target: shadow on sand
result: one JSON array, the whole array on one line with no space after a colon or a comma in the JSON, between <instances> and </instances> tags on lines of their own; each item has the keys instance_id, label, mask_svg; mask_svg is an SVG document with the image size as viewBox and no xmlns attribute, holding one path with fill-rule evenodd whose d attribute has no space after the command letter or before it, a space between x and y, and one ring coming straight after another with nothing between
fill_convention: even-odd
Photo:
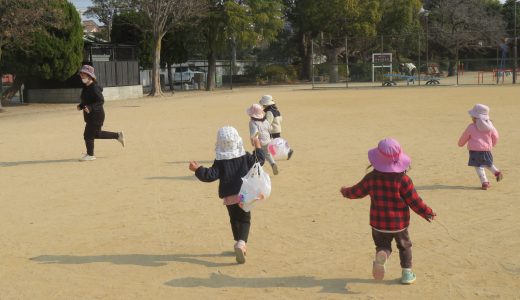
<instances>
[{"instance_id":1,"label":"shadow on sand","mask_svg":"<svg viewBox=\"0 0 520 300\"><path fill-rule=\"evenodd\" d=\"M193 181L198 181L197 177L194 175L190 175L188 176L165 176L149 177L145 177L145 179L150 180L174 180Z\"/></svg>"},{"instance_id":2,"label":"shadow on sand","mask_svg":"<svg viewBox=\"0 0 520 300\"><path fill-rule=\"evenodd\" d=\"M0 162L0 167L9 167L23 165L45 164L59 163L74 162L79 162L78 159L63 159L59 160L42 160L36 161L38 160L32 161L22 161L4 162Z\"/></svg>"},{"instance_id":3,"label":"shadow on sand","mask_svg":"<svg viewBox=\"0 0 520 300\"><path fill-rule=\"evenodd\" d=\"M212 273L209 278L198 278L190 277L175 279L169 281L164 284L174 287L179 287L192 288L197 287L220 288L232 288L234 287L241 288L308 288L321 287L320 293L356 294L348 290L347 284L356 283L395 285L399 284L398 280L388 281L376 281L372 279L317 279L312 276L271 277L256 277L252 278L234 277L220 273Z\"/></svg>"},{"instance_id":4,"label":"shadow on sand","mask_svg":"<svg viewBox=\"0 0 520 300\"><path fill-rule=\"evenodd\" d=\"M151 267L157 267L166 265L169 262L175 262L188 263L210 267L220 267L236 265L234 258L231 262L221 263L217 263L202 259L204 258L221 257L234 257L234 253L229 251L218 254L186 254L164 255L131 254L123 255L109 255L87 256L57 255L43 255L31 258L29 259L44 264L79 264L102 263L110 263L118 265L133 265Z\"/></svg>"}]
</instances>

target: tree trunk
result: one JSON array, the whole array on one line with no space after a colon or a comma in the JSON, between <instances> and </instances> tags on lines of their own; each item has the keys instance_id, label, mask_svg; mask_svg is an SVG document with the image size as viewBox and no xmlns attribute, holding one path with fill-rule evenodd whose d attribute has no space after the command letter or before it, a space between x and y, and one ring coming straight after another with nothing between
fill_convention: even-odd
<instances>
[{"instance_id":1,"label":"tree trunk","mask_svg":"<svg viewBox=\"0 0 520 300\"><path fill-rule=\"evenodd\" d=\"M153 61L151 85L151 90L148 96L162 96L162 93L160 81L160 61L161 47L162 35L158 33L154 33L154 46L155 44L154 50Z\"/></svg>"},{"instance_id":2,"label":"tree trunk","mask_svg":"<svg viewBox=\"0 0 520 300\"><path fill-rule=\"evenodd\" d=\"M300 56L302 59L302 66L300 74L300 80L310 80L311 78L312 63L313 63L311 51L312 48L311 41L310 37L308 35L304 33L301 37L300 44Z\"/></svg>"},{"instance_id":3,"label":"tree trunk","mask_svg":"<svg viewBox=\"0 0 520 300\"><path fill-rule=\"evenodd\" d=\"M207 80L206 91L213 91L215 88L216 84L215 80L216 70L216 55L213 49L210 49L207 56L208 62L208 71L207 76L208 76Z\"/></svg>"},{"instance_id":4,"label":"tree trunk","mask_svg":"<svg viewBox=\"0 0 520 300\"><path fill-rule=\"evenodd\" d=\"M168 82L170 89L171 92L174 93L174 89L172 73L171 68L172 70L172 64L169 62L167 62L167 68L168 78Z\"/></svg>"},{"instance_id":5,"label":"tree trunk","mask_svg":"<svg viewBox=\"0 0 520 300\"><path fill-rule=\"evenodd\" d=\"M343 49L344 48L333 48L335 49L330 49L327 56L329 57L330 61L330 75L329 82L331 83L335 83L339 82L339 75L338 58L339 52L340 54Z\"/></svg>"}]
</instances>

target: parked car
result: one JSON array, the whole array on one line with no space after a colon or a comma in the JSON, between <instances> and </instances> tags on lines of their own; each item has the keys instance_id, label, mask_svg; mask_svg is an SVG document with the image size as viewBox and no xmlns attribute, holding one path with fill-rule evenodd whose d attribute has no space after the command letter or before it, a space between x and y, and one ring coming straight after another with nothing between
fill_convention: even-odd
<instances>
[{"instance_id":1,"label":"parked car","mask_svg":"<svg viewBox=\"0 0 520 300\"><path fill-rule=\"evenodd\" d=\"M173 78L174 83L188 83L192 84L196 82L195 78L199 76L205 77L205 72L191 70L189 67L177 67L176 66L175 71ZM197 75L197 74L201 74L202 75Z\"/></svg>"}]
</instances>

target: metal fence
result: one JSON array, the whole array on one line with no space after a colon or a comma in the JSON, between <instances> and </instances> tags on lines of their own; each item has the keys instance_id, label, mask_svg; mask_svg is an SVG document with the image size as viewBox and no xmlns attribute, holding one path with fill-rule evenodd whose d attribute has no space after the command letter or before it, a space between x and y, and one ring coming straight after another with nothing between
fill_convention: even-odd
<instances>
[{"instance_id":1,"label":"metal fence","mask_svg":"<svg viewBox=\"0 0 520 300\"><path fill-rule=\"evenodd\" d=\"M96 71L97 80L101 86L106 87L138 85L140 84L139 70L139 66L137 61L93 61L92 64Z\"/></svg>"}]
</instances>

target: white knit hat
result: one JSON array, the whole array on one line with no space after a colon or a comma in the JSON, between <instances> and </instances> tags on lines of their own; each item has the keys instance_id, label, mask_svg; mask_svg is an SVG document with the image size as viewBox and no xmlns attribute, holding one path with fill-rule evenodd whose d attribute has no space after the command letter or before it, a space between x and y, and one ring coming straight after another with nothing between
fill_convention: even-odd
<instances>
[{"instance_id":1,"label":"white knit hat","mask_svg":"<svg viewBox=\"0 0 520 300\"><path fill-rule=\"evenodd\" d=\"M218 130L216 146L215 150L216 154L216 160L227 160L239 157L245 155L245 150L243 146L243 142L237 131L234 127L228 126L224 126Z\"/></svg>"}]
</instances>

